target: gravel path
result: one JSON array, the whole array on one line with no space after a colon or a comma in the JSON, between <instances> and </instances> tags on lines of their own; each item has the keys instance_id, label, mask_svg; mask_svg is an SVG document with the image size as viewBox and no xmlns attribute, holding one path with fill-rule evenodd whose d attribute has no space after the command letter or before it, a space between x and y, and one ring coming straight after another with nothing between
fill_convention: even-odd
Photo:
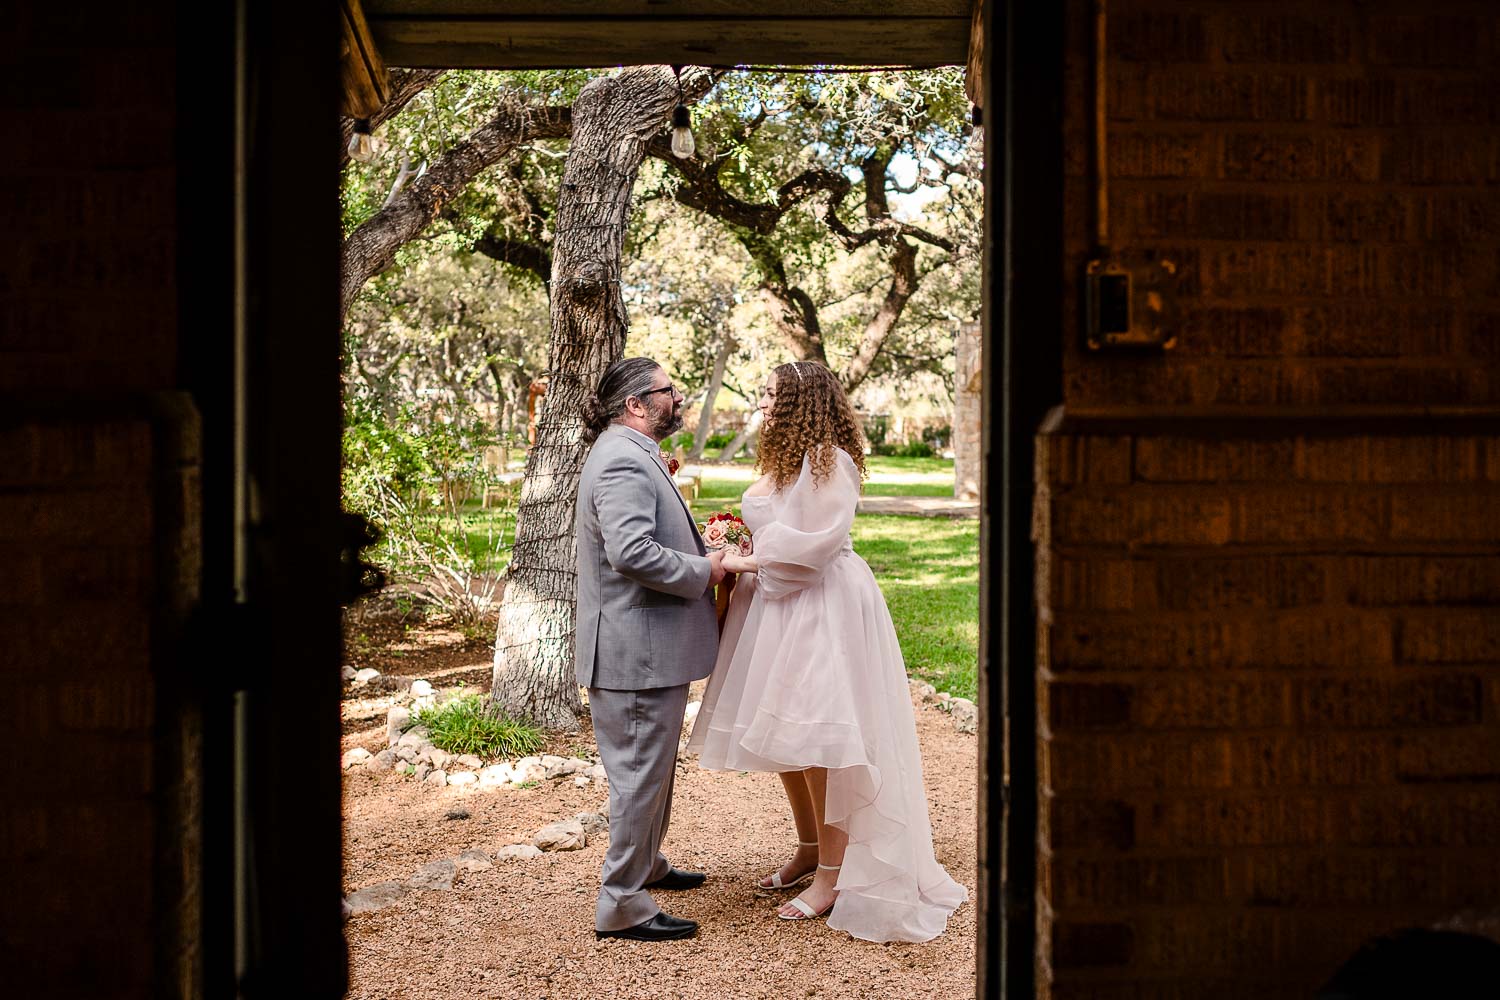
<instances>
[{"instance_id":1,"label":"gravel path","mask_svg":"<svg viewBox=\"0 0 1500 1000\"><path fill-rule=\"evenodd\" d=\"M459 875L452 891L416 891L384 910L352 917L346 925L351 961L351 998L663 998L669 1000L756 998L972 997L974 990L976 737L957 733L946 713L916 705L937 855L972 898L954 914L944 935L930 944L870 944L815 922L793 924L776 919L774 909L784 897L759 894L750 883L780 864L797 838L776 775L705 772L687 757L679 765L671 829L664 849L675 865L708 873L708 883L694 892L657 894L666 911L700 921L702 929L694 940L653 944L594 940L593 906L607 835L592 839L586 848ZM354 768L344 778L346 891L409 875L420 866L476 847L489 851L524 840L547 822L598 809L606 796L600 785L580 787L565 779L531 788L424 787L407 778ZM383 749L383 729L347 726L343 748ZM552 752L590 755L595 751L589 733L562 740Z\"/></svg>"}]
</instances>

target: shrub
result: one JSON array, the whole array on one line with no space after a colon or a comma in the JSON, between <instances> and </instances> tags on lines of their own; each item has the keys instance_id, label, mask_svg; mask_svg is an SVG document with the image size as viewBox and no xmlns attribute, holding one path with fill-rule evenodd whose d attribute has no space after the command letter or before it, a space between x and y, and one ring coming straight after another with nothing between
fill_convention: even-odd
<instances>
[{"instance_id":1,"label":"shrub","mask_svg":"<svg viewBox=\"0 0 1500 1000\"><path fill-rule=\"evenodd\" d=\"M932 446L925 442L920 440L902 444L884 443L872 444L871 449L872 453L879 456L894 457L917 458L931 457L936 454Z\"/></svg>"},{"instance_id":2,"label":"shrub","mask_svg":"<svg viewBox=\"0 0 1500 1000\"><path fill-rule=\"evenodd\" d=\"M456 754L470 753L485 759L527 756L538 752L545 745L540 731L526 723L487 713L481 695L473 694L452 699L434 707L420 710L415 714L414 723L426 727L432 744L442 750Z\"/></svg>"},{"instance_id":3,"label":"shrub","mask_svg":"<svg viewBox=\"0 0 1500 1000\"><path fill-rule=\"evenodd\" d=\"M394 489L376 480L363 500L361 512L382 532L369 557L396 581L418 584L412 596L455 621L467 633L482 626L498 599L501 579L497 573L483 571L482 566L498 563L510 547L493 518L486 520L484 537L475 544L466 532L463 515L421 511Z\"/></svg>"},{"instance_id":4,"label":"shrub","mask_svg":"<svg viewBox=\"0 0 1500 1000\"><path fill-rule=\"evenodd\" d=\"M923 428L921 435L922 440L933 446L934 450L946 447L952 436L952 427L948 424L930 425Z\"/></svg>"},{"instance_id":5,"label":"shrub","mask_svg":"<svg viewBox=\"0 0 1500 1000\"><path fill-rule=\"evenodd\" d=\"M346 508L362 515L377 528L381 536L364 557L384 570L393 581L416 584L421 589L413 596L466 628L476 626L494 606L499 587L499 576L481 569L500 562L509 547L494 518L487 519L485 537L472 540L465 528L464 501L472 491L481 493L495 482L483 465L483 451L495 441L493 430L472 406L464 403L403 404L392 412L357 394L349 394L345 406L343 497Z\"/></svg>"},{"instance_id":6,"label":"shrub","mask_svg":"<svg viewBox=\"0 0 1500 1000\"><path fill-rule=\"evenodd\" d=\"M710 448L721 449L734 440L736 433L729 431L712 432L705 441L705 449Z\"/></svg>"}]
</instances>

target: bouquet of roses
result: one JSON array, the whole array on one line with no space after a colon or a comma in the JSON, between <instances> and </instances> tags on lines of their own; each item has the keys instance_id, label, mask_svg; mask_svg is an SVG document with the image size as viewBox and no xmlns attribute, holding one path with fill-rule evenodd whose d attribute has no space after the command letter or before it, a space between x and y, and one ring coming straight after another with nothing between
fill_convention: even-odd
<instances>
[{"instance_id":1,"label":"bouquet of roses","mask_svg":"<svg viewBox=\"0 0 1500 1000\"><path fill-rule=\"evenodd\" d=\"M730 548L737 549L740 555L747 556L753 552L751 531L741 518L729 511L722 511L711 515L707 521L699 525L705 546L711 550Z\"/></svg>"},{"instance_id":2,"label":"bouquet of roses","mask_svg":"<svg viewBox=\"0 0 1500 1000\"><path fill-rule=\"evenodd\" d=\"M726 510L715 513L705 522L699 525L706 549L713 550L736 549L741 556L749 556L752 552L751 532L743 520L731 512ZM719 629L722 634L730 597L738 577L730 573L715 589L715 603Z\"/></svg>"}]
</instances>

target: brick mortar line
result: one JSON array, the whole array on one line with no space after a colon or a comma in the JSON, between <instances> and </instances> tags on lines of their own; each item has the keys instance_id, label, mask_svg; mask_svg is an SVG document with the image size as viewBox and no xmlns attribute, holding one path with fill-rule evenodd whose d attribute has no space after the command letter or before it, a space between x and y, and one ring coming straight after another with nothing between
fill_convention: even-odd
<instances>
[{"instance_id":1,"label":"brick mortar line","mask_svg":"<svg viewBox=\"0 0 1500 1000\"><path fill-rule=\"evenodd\" d=\"M1156 847L1107 848L1074 846L1053 847L1053 860L1064 851L1070 859L1093 862L1144 860L1219 860L1227 850L1236 855L1305 855L1311 857L1328 857L1328 848L1318 843L1287 843L1252 845L1222 845L1215 847L1182 848ZM1371 845L1337 844L1339 857L1355 856L1361 860L1394 855L1411 855L1425 858L1433 856L1434 845ZM1492 845L1476 845L1441 847L1441 856L1450 853L1494 858L1495 852Z\"/></svg>"},{"instance_id":2,"label":"brick mortar line","mask_svg":"<svg viewBox=\"0 0 1500 1000\"><path fill-rule=\"evenodd\" d=\"M1330 141L1343 137L1408 138L1420 139L1446 136L1454 132L1472 132L1487 138L1494 138L1494 123L1389 124L1363 123L1342 124L1310 119L1202 119L1180 118L1110 118L1110 135L1157 135L1200 134L1211 140L1226 136L1253 135L1324 138ZM1078 114L1065 118L1063 138L1065 148L1069 143L1083 145L1090 141L1091 120Z\"/></svg>"}]
</instances>

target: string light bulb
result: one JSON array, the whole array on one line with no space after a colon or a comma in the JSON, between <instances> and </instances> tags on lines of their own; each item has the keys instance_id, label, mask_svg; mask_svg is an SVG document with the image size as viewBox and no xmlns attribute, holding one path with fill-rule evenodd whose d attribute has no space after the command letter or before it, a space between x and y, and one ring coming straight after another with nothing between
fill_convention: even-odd
<instances>
[{"instance_id":1,"label":"string light bulb","mask_svg":"<svg viewBox=\"0 0 1500 1000\"><path fill-rule=\"evenodd\" d=\"M671 152L677 157L681 159L691 158L695 152L696 146L695 141L691 128L691 117L689 109L684 104L678 104L675 108L673 114L673 125L671 137Z\"/></svg>"},{"instance_id":2,"label":"string light bulb","mask_svg":"<svg viewBox=\"0 0 1500 1000\"><path fill-rule=\"evenodd\" d=\"M347 148L348 155L353 159L362 163L368 163L374 160L376 153L376 148L368 119L358 119L354 125L354 129Z\"/></svg>"},{"instance_id":3,"label":"string light bulb","mask_svg":"<svg viewBox=\"0 0 1500 1000\"><path fill-rule=\"evenodd\" d=\"M678 102L673 112L670 148L673 155L680 159L690 159L695 154L696 144L691 128L692 123L691 114L684 101L681 80L681 66L675 65L672 68L676 80L678 95Z\"/></svg>"}]
</instances>

